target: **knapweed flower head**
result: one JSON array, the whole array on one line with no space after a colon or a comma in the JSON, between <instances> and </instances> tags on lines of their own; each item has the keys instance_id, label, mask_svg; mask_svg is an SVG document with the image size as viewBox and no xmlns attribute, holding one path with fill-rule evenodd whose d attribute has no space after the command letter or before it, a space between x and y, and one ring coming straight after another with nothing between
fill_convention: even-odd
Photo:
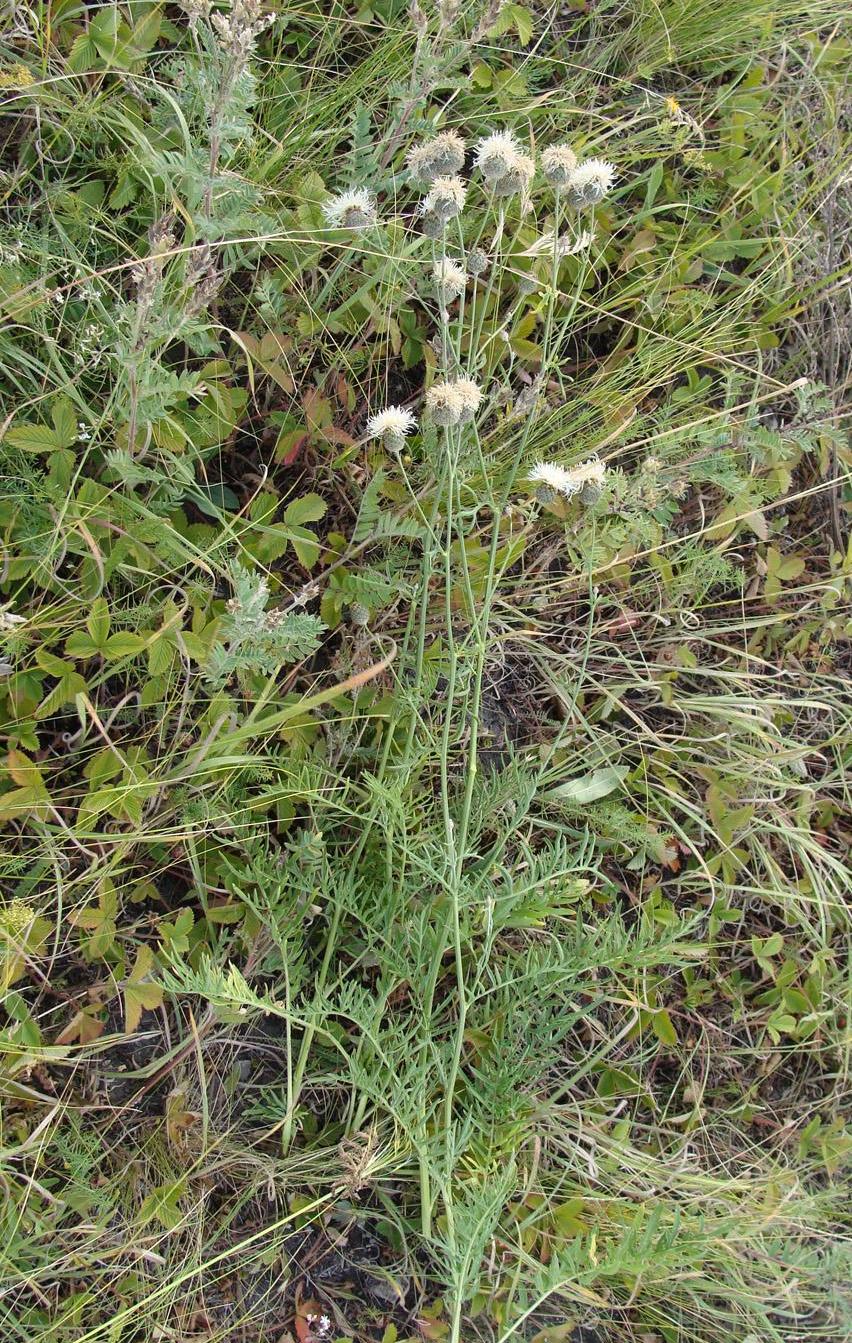
<instances>
[{"instance_id":1,"label":"knapweed flower head","mask_svg":"<svg viewBox=\"0 0 852 1343\"><path fill-rule=\"evenodd\" d=\"M433 181L423 204L423 213L443 222L453 218L459 214L464 206L466 195L465 183L457 176L440 176Z\"/></svg>"},{"instance_id":2,"label":"knapweed flower head","mask_svg":"<svg viewBox=\"0 0 852 1343\"><path fill-rule=\"evenodd\" d=\"M568 473L570 480L569 490L571 494L582 492L584 499L588 500L594 496L591 491L599 492L603 485L606 472L606 464L595 455L583 462L569 469Z\"/></svg>"},{"instance_id":3,"label":"knapweed flower head","mask_svg":"<svg viewBox=\"0 0 852 1343\"><path fill-rule=\"evenodd\" d=\"M427 412L435 424L446 428L469 422L474 418L482 400L482 391L472 379L461 378L450 382L435 383L426 393L425 401Z\"/></svg>"},{"instance_id":4,"label":"knapweed flower head","mask_svg":"<svg viewBox=\"0 0 852 1343\"><path fill-rule=\"evenodd\" d=\"M457 298L464 292L468 278L467 274L463 268L455 262L449 259L443 259L436 262L433 268L433 278L436 284L441 302L445 305Z\"/></svg>"},{"instance_id":5,"label":"knapweed flower head","mask_svg":"<svg viewBox=\"0 0 852 1343\"><path fill-rule=\"evenodd\" d=\"M400 406L391 406L374 415L368 420L364 434L368 438L381 438L387 448L396 451L401 449L407 436L416 428L416 418L412 412Z\"/></svg>"},{"instance_id":6,"label":"knapweed flower head","mask_svg":"<svg viewBox=\"0 0 852 1343\"><path fill-rule=\"evenodd\" d=\"M466 378L456 379L455 385L460 407L460 423L466 423L473 420L480 406L482 399L482 390L473 380Z\"/></svg>"},{"instance_id":7,"label":"knapweed flower head","mask_svg":"<svg viewBox=\"0 0 852 1343\"><path fill-rule=\"evenodd\" d=\"M485 251L480 248L473 248L469 253L467 259L467 265L469 274L475 277L482 275L488 270L489 264L489 259Z\"/></svg>"},{"instance_id":8,"label":"knapweed flower head","mask_svg":"<svg viewBox=\"0 0 852 1343\"><path fill-rule=\"evenodd\" d=\"M570 203L576 208L582 208L596 204L604 198L612 188L615 172L614 166L609 162L593 158L585 161L572 170L567 186Z\"/></svg>"},{"instance_id":9,"label":"knapweed flower head","mask_svg":"<svg viewBox=\"0 0 852 1343\"><path fill-rule=\"evenodd\" d=\"M377 212L375 199L371 192L363 188L354 188L335 195L322 206L325 221L332 227L353 230L368 229L377 223Z\"/></svg>"},{"instance_id":10,"label":"knapweed flower head","mask_svg":"<svg viewBox=\"0 0 852 1343\"><path fill-rule=\"evenodd\" d=\"M433 139L412 147L407 157L407 165L410 176L417 182L430 185L437 177L455 175L460 171L464 163L465 151L465 142L457 132L450 130L438 133Z\"/></svg>"},{"instance_id":11,"label":"knapweed flower head","mask_svg":"<svg viewBox=\"0 0 852 1343\"><path fill-rule=\"evenodd\" d=\"M528 476L528 481L537 486L536 495L542 503L552 503L559 494L567 496L570 490L570 474L566 469L555 463L540 462L531 469Z\"/></svg>"},{"instance_id":12,"label":"knapweed flower head","mask_svg":"<svg viewBox=\"0 0 852 1343\"><path fill-rule=\"evenodd\" d=\"M451 382L440 382L432 385L427 391L425 397L425 404L428 415L437 426L445 428L454 427L460 423L461 415L461 403L455 383Z\"/></svg>"},{"instance_id":13,"label":"knapweed flower head","mask_svg":"<svg viewBox=\"0 0 852 1343\"><path fill-rule=\"evenodd\" d=\"M491 183L495 195L499 197L508 197L528 190L535 174L535 165L533 159L528 155L519 152L514 158L507 172Z\"/></svg>"},{"instance_id":14,"label":"knapweed flower head","mask_svg":"<svg viewBox=\"0 0 852 1343\"><path fill-rule=\"evenodd\" d=\"M479 140L476 147L475 163L489 184L493 185L498 180L510 172L520 151L520 147L513 133L509 131L502 131L493 133Z\"/></svg>"},{"instance_id":15,"label":"knapweed flower head","mask_svg":"<svg viewBox=\"0 0 852 1343\"><path fill-rule=\"evenodd\" d=\"M544 502L551 502L558 494L569 499L579 493L585 502L593 502L602 488L606 471L605 462L594 456L571 468L565 468L555 463L539 463L530 471L528 479L539 486L538 495Z\"/></svg>"},{"instance_id":16,"label":"knapweed flower head","mask_svg":"<svg viewBox=\"0 0 852 1343\"><path fill-rule=\"evenodd\" d=\"M542 173L546 181L555 187L560 188L568 185L572 174L577 165L577 157L574 151L566 144L557 144L544 150L541 157L541 165Z\"/></svg>"}]
</instances>

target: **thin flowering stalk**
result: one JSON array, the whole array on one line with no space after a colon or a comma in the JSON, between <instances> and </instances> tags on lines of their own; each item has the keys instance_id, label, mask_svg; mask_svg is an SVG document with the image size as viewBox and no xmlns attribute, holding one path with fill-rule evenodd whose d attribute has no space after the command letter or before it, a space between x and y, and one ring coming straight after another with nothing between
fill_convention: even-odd
<instances>
[{"instance_id":1,"label":"thin flowering stalk","mask_svg":"<svg viewBox=\"0 0 852 1343\"><path fill-rule=\"evenodd\" d=\"M497 275L505 223L505 206L501 201L498 207L498 221L493 242L491 261L482 303L471 339L471 359L475 358L480 348L485 319ZM478 370L471 368L471 373L474 377Z\"/></svg>"},{"instance_id":2,"label":"thin flowering stalk","mask_svg":"<svg viewBox=\"0 0 852 1343\"><path fill-rule=\"evenodd\" d=\"M455 359L456 367L462 369L462 338L466 308L466 302L467 296L466 289L463 289L459 297L459 303L455 334ZM462 263L467 270L463 231L460 218L456 218L456 225L458 236L460 256L462 257ZM473 281L475 295L476 276Z\"/></svg>"}]
</instances>

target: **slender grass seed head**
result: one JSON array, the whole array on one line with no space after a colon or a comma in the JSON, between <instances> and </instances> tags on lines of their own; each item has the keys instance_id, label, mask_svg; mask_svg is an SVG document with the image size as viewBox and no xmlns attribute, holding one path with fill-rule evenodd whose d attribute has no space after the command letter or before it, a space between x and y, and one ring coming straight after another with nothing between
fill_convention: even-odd
<instances>
[{"instance_id":1,"label":"slender grass seed head","mask_svg":"<svg viewBox=\"0 0 852 1343\"><path fill-rule=\"evenodd\" d=\"M544 178L551 185L557 188L568 186L572 173L577 165L577 157L574 151L566 144L557 144L544 150L541 157L541 167Z\"/></svg>"},{"instance_id":2,"label":"slender grass seed head","mask_svg":"<svg viewBox=\"0 0 852 1343\"><path fill-rule=\"evenodd\" d=\"M413 180L422 184L430 184L438 177L455 175L460 171L464 163L465 151L465 142L454 130L448 130L440 133L430 140L412 147L407 157L408 171Z\"/></svg>"},{"instance_id":3,"label":"slender grass seed head","mask_svg":"<svg viewBox=\"0 0 852 1343\"><path fill-rule=\"evenodd\" d=\"M356 231L371 228L377 223L377 211L375 199L371 192L363 188L355 188L336 194L322 206L324 218L330 227Z\"/></svg>"},{"instance_id":4,"label":"slender grass seed head","mask_svg":"<svg viewBox=\"0 0 852 1343\"><path fill-rule=\"evenodd\" d=\"M423 213L444 223L461 213L465 203L466 191L464 182L457 176L440 176L433 181L423 205Z\"/></svg>"},{"instance_id":5,"label":"slender grass seed head","mask_svg":"<svg viewBox=\"0 0 852 1343\"><path fill-rule=\"evenodd\" d=\"M578 209L594 205L603 200L612 188L615 172L614 166L610 162L592 158L574 168L567 183L567 187L570 203Z\"/></svg>"},{"instance_id":6,"label":"slender grass seed head","mask_svg":"<svg viewBox=\"0 0 852 1343\"><path fill-rule=\"evenodd\" d=\"M366 425L365 434L366 438L380 438L389 450L398 451L402 449L406 438L416 427L416 418L412 412L400 406L391 406L370 417Z\"/></svg>"},{"instance_id":7,"label":"slender grass seed head","mask_svg":"<svg viewBox=\"0 0 852 1343\"><path fill-rule=\"evenodd\" d=\"M493 132L477 143L475 162L489 185L493 185L498 180L510 172L521 150L515 136L511 131Z\"/></svg>"}]
</instances>

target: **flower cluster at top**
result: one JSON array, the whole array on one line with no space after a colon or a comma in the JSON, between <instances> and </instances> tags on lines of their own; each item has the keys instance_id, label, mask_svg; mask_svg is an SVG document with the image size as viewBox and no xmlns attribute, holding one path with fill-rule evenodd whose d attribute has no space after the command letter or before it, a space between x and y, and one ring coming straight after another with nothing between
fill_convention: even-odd
<instances>
[{"instance_id":1,"label":"flower cluster at top","mask_svg":"<svg viewBox=\"0 0 852 1343\"><path fill-rule=\"evenodd\" d=\"M425 408L429 418L439 428L450 429L470 422L474 419L483 399L482 389L472 379L460 377L450 381L435 382L425 393ZM412 412L402 407L391 406L369 418L365 432L366 438L380 438L388 449L399 452L402 448L406 437L416 428L417 422Z\"/></svg>"},{"instance_id":2,"label":"flower cluster at top","mask_svg":"<svg viewBox=\"0 0 852 1343\"><path fill-rule=\"evenodd\" d=\"M410 149L407 160L409 175L415 183L428 189L420 209L424 231L430 236L440 236L447 222L462 211L468 187L459 175L465 160L465 143L455 131L446 131ZM601 202L612 188L615 171L611 163L593 157L581 163L569 145L561 144L547 147L541 155L540 168L545 181L557 192L564 192L567 202L578 210ZM474 162L488 191L496 198L503 199L517 195L528 196L537 169L534 159L522 149L512 131L496 131L480 139L474 148Z\"/></svg>"},{"instance_id":3,"label":"flower cluster at top","mask_svg":"<svg viewBox=\"0 0 852 1343\"><path fill-rule=\"evenodd\" d=\"M409 178L425 192L419 210L425 235L440 238L447 224L463 212L470 187L460 175L465 165L466 143L455 130L445 130L409 149L406 162ZM613 164L595 157L580 162L570 145L558 144L546 148L540 156L540 172L555 194L577 210L598 204L612 189L615 173ZM503 200L519 195L523 202L529 195L536 173L534 157L523 151L513 131L500 130L481 138L474 147L474 164L490 197ZM435 383L424 393L425 414L434 425L447 430L473 421L484 397L479 386L467 376ZM323 207L324 218L331 227L354 231L370 229L378 223L377 201L370 191L360 186L335 195ZM604 467L595 459L569 471L558 466L542 464L534 469L530 479L552 498L600 488ZM434 262L432 276L442 308L463 294L470 277L476 278L488 269L490 259L478 248L472 249L464 265L445 256ZM366 438L381 439L387 449L399 453L418 423L413 413L405 407L391 405L370 417L365 428Z\"/></svg>"},{"instance_id":4,"label":"flower cluster at top","mask_svg":"<svg viewBox=\"0 0 852 1343\"><path fill-rule=\"evenodd\" d=\"M455 130L448 130L410 148L406 162L410 180L427 191L419 209L425 234L440 237L447 223L463 211L468 188L461 176L466 154L466 143ZM540 171L546 182L576 210L592 206L602 201L612 188L616 170L609 161L593 158L580 162L570 145L559 144L545 148L540 159ZM474 162L489 193L502 200L517 195L528 196L537 168L532 156L523 151L513 131L495 131L479 140L474 149ZM367 188L356 187L332 196L322 208L328 226L353 231L373 228L378 222L376 199Z\"/></svg>"}]
</instances>

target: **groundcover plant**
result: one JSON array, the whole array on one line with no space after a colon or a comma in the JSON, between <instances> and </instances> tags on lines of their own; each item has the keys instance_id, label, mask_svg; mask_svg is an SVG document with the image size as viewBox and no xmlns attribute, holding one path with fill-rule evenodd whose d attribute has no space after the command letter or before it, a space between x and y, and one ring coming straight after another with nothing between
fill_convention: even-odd
<instances>
[{"instance_id":1,"label":"groundcover plant","mask_svg":"<svg viewBox=\"0 0 852 1343\"><path fill-rule=\"evenodd\" d=\"M0 1324L3 1343L475 1343L793 1343L849 1337L849 1077L849 481L850 281L849 30L829 0L526 0L223 0L9 3L0 14Z\"/></svg>"}]
</instances>

